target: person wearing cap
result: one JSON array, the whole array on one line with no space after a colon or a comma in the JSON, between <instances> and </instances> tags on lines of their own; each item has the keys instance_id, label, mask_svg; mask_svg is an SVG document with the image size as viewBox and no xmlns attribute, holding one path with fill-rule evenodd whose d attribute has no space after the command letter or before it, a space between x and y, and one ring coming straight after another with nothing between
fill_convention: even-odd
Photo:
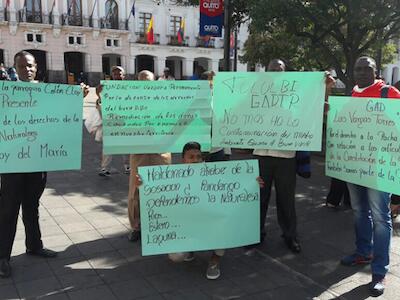
<instances>
[{"instance_id":1,"label":"person wearing cap","mask_svg":"<svg viewBox=\"0 0 400 300\"><path fill-rule=\"evenodd\" d=\"M110 166L112 161L112 155L105 155L103 152L102 156L101 165L101 169L98 175L104 177L109 177L111 174L110 170ZM124 80L125 76L125 73L124 69L120 66L113 66L111 70L111 76L112 80ZM96 89L96 93L98 97L97 101L96 102L96 107L99 111L101 117L101 96L100 96L102 89L102 85L99 85ZM129 155L127 154L122 156L123 160L124 168L124 173L126 174L130 174ZM97 129L102 131L102 128Z\"/></svg>"},{"instance_id":2,"label":"person wearing cap","mask_svg":"<svg viewBox=\"0 0 400 300\"><path fill-rule=\"evenodd\" d=\"M130 154L130 165L131 169L129 182L128 203L128 213L129 221L131 226L131 230L128 235L128 240L132 242L138 242L141 238L140 209L139 185L136 181L137 176L139 167L147 166L166 165L171 164L171 153L146 153L142 154ZM138 81L154 81L155 77L153 73L147 70L142 70L138 75Z\"/></svg>"},{"instance_id":3,"label":"person wearing cap","mask_svg":"<svg viewBox=\"0 0 400 300\"><path fill-rule=\"evenodd\" d=\"M162 74L158 79L159 80L175 80L175 79L171 74L170 69L167 67L166 67L163 72L163 76Z\"/></svg>"}]
</instances>

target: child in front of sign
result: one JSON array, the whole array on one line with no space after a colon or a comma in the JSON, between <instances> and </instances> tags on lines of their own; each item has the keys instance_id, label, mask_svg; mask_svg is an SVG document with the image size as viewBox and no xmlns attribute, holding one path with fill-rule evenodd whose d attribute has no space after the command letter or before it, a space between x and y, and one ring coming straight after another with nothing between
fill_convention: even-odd
<instances>
[{"instance_id":1,"label":"child in front of sign","mask_svg":"<svg viewBox=\"0 0 400 300\"><path fill-rule=\"evenodd\" d=\"M196 142L189 142L184 145L182 153L182 163L186 164L199 163L203 162L203 159L201 149L201 145ZM223 248L218 250L214 250L209 262L206 274L207 279L214 280L220 277L220 258L224 255L225 251ZM169 259L175 262L183 262L181 261L189 262L194 260L194 252L183 252L179 253L172 253L168 254ZM142 183L140 176L136 174L135 181L135 185L139 187ZM257 180L261 188L265 185L261 177L257 177Z\"/></svg>"}]
</instances>

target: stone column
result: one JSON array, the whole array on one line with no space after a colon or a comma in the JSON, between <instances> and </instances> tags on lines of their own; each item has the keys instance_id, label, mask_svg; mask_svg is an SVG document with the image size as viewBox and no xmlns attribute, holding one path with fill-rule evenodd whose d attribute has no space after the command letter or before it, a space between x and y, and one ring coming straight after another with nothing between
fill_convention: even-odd
<instances>
[{"instance_id":1,"label":"stone column","mask_svg":"<svg viewBox=\"0 0 400 300\"><path fill-rule=\"evenodd\" d=\"M127 68L127 75L131 75L133 76L136 72L136 56L129 56L129 60Z\"/></svg>"},{"instance_id":2,"label":"stone column","mask_svg":"<svg viewBox=\"0 0 400 300\"><path fill-rule=\"evenodd\" d=\"M58 53L52 52L48 52L46 56L47 56L47 60L48 76L49 82L54 83L65 83L67 82L67 78L64 63L64 53L56 52Z\"/></svg>"},{"instance_id":3,"label":"stone column","mask_svg":"<svg viewBox=\"0 0 400 300\"><path fill-rule=\"evenodd\" d=\"M93 28L99 28L99 8L101 4L99 1L98 1L95 8L94 7L94 11L92 6L93 13L92 18L92 24ZM93 4L94 6L94 3Z\"/></svg>"},{"instance_id":4,"label":"stone column","mask_svg":"<svg viewBox=\"0 0 400 300\"><path fill-rule=\"evenodd\" d=\"M219 59L213 59L211 62L211 67L209 63L209 70L214 71L216 74L219 70Z\"/></svg>"},{"instance_id":5,"label":"stone column","mask_svg":"<svg viewBox=\"0 0 400 300\"><path fill-rule=\"evenodd\" d=\"M16 7L16 2L18 1L10 1L10 6L9 4L8 10L9 20L7 20L11 23L16 23L17 21L17 12L18 14Z\"/></svg>"},{"instance_id":6,"label":"stone column","mask_svg":"<svg viewBox=\"0 0 400 300\"><path fill-rule=\"evenodd\" d=\"M193 75L194 71L193 66L194 63L194 59L190 58L185 58L183 61L183 78L188 78Z\"/></svg>"},{"instance_id":7,"label":"stone column","mask_svg":"<svg viewBox=\"0 0 400 300\"><path fill-rule=\"evenodd\" d=\"M52 14L53 14L53 25L55 26L59 26L60 24L60 18L59 3L57 2L60 2L56 0L54 6Z\"/></svg>"},{"instance_id":8,"label":"stone column","mask_svg":"<svg viewBox=\"0 0 400 300\"><path fill-rule=\"evenodd\" d=\"M42 23L44 24L48 24L49 22L49 12L48 1L41 1L42 7Z\"/></svg>"},{"instance_id":9,"label":"stone column","mask_svg":"<svg viewBox=\"0 0 400 300\"><path fill-rule=\"evenodd\" d=\"M164 57L154 57L154 71L156 76L161 76L166 65L166 58Z\"/></svg>"},{"instance_id":10,"label":"stone column","mask_svg":"<svg viewBox=\"0 0 400 300\"><path fill-rule=\"evenodd\" d=\"M65 24L68 25L68 20L67 16L68 10L68 0L63 0L63 3L62 14L61 14L63 19L65 20Z\"/></svg>"},{"instance_id":11,"label":"stone column","mask_svg":"<svg viewBox=\"0 0 400 300\"><path fill-rule=\"evenodd\" d=\"M99 54L94 55L86 54L85 57L85 66L84 71L87 75L88 77L89 85L93 86L97 86L100 82L100 81L103 77L102 68L102 56Z\"/></svg>"},{"instance_id":12,"label":"stone column","mask_svg":"<svg viewBox=\"0 0 400 300\"><path fill-rule=\"evenodd\" d=\"M89 26L89 15L90 13L88 7L88 2L87 0L85 1L81 1L82 7L81 6L82 12L82 20L84 28Z\"/></svg>"}]
</instances>

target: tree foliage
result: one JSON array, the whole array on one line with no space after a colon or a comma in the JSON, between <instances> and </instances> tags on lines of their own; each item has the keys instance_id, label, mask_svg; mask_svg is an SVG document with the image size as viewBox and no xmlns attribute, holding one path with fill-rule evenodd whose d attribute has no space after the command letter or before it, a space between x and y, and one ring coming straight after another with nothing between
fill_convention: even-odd
<instances>
[{"instance_id":1,"label":"tree foliage","mask_svg":"<svg viewBox=\"0 0 400 300\"><path fill-rule=\"evenodd\" d=\"M400 1L390 0L322 0L309 1L295 0L247 0L247 6L248 12L251 19L251 35L245 46L246 53L242 59L248 62L256 62L257 60L265 65L269 59L279 57L287 60L296 68L303 68L307 69L318 68L327 69L333 67L336 71L338 76L350 89L353 85L353 69L356 59L362 55L370 55L376 57L380 48L384 48L383 54L387 54L382 62L391 59L390 50L394 46L387 43L392 39L398 37L400 26Z\"/></svg>"}]
</instances>

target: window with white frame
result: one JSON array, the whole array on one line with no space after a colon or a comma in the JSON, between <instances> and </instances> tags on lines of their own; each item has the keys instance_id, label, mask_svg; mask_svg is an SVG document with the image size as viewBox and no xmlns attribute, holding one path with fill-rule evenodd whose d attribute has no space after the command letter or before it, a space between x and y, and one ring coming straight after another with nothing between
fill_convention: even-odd
<instances>
[{"instance_id":1,"label":"window with white frame","mask_svg":"<svg viewBox=\"0 0 400 300\"><path fill-rule=\"evenodd\" d=\"M105 46L108 48L117 48L121 46L121 43L120 38L109 37L105 39Z\"/></svg>"},{"instance_id":2,"label":"window with white frame","mask_svg":"<svg viewBox=\"0 0 400 300\"><path fill-rule=\"evenodd\" d=\"M27 43L40 44L44 42L44 38L42 33L32 32L26 32L25 35L25 42Z\"/></svg>"},{"instance_id":3,"label":"window with white frame","mask_svg":"<svg viewBox=\"0 0 400 300\"><path fill-rule=\"evenodd\" d=\"M79 34L69 34L67 38L68 45L73 46L83 46L85 43L85 39L83 35Z\"/></svg>"}]
</instances>

